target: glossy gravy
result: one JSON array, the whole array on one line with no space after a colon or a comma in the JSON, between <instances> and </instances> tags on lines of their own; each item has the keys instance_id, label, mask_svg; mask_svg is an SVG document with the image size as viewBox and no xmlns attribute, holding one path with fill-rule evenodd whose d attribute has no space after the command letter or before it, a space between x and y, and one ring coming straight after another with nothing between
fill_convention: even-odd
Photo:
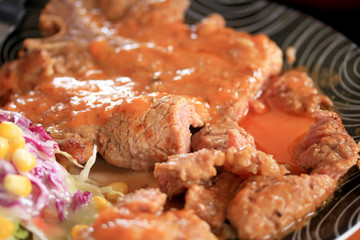
<instances>
[{"instance_id":1,"label":"glossy gravy","mask_svg":"<svg viewBox=\"0 0 360 240\"><path fill-rule=\"evenodd\" d=\"M294 115L283 112L275 108L272 107L267 109L264 113L255 113L250 111L245 118L239 121L239 125L242 127L254 137L257 149L273 155L275 160L279 163L288 165L289 169L296 175L304 171L298 167L295 161L294 151L298 142L308 131L314 120L310 117L306 116ZM119 168L115 168L99 158L91 171L90 177L99 181L100 183L105 185L117 181L121 181L127 183L129 187L129 192L144 187L157 187L157 178L156 180L151 172L135 172L127 169Z\"/></svg>"},{"instance_id":2,"label":"glossy gravy","mask_svg":"<svg viewBox=\"0 0 360 240\"><path fill-rule=\"evenodd\" d=\"M58 61L78 47L70 41L62 45L60 51L57 43L47 43L46 49L48 60L44 65L52 67L52 74L43 79L40 84L34 90L23 96L19 96L6 109L20 112L36 123L41 123L44 127L59 131L65 128L89 125L102 126L113 113L119 110L119 106L124 102L131 102L135 99L145 96L155 97L164 94L180 95L194 98L201 102L207 107L210 114L210 121L215 121L227 114L228 109L235 104L256 97L265 82L269 77L279 74L282 66L282 52L267 36L261 34L254 36L221 26L214 28L204 23L197 25L189 26L182 22L167 23L163 25L149 24L141 28L119 21L111 27L112 35L99 31L99 37L92 39L87 39L87 43L82 42L79 46L85 46L83 51L79 51L67 62L78 62L82 67L82 71L72 69L66 62ZM90 21L95 21L93 25L106 26L110 24L93 12L87 12ZM71 30L72 24L67 28ZM83 71L84 65L88 67Z\"/></svg>"},{"instance_id":3,"label":"glossy gravy","mask_svg":"<svg viewBox=\"0 0 360 240\"><path fill-rule=\"evenodd\" d=\"M295 148L298 142L309 130L314 121L315 120L308 116L293 115L283 112L273 107L271 107L263 113L255 113L250 111L248 115L244 119L239 121L239 125L245 129L249 133L253 136L258 149L273 155L275 160L279 163L283 164L287 164L294 173L300 173L303 171L297 166L294 154Z\"/></svg>"},{"instance_id":4,"label":"glossy gravy","mask_svg":"<svg viewBox=\"0 0 360 240\"><path fill-rule=\"evenodd\" d=\"M282 52L266 35L260 34L254 36L247 33L242 33L225 27L223 19L216 15L211 16L199 24L190 26L180 21L162 23L150 22L140 26L131 19L110 23L97 11L85 11L80 3L69 14L80 14L80 19L87 19L89 28L95 36L87 35L80 25L85 23L72 24L68 18L63 19L69 26L59 32L73 31L80 42L79 48L84 46L86 53L76 52L74 61L80 61L80 65L87 66L86 71L74 70L57 59L72 52L76 46L72 42L72 37L63 36L64 43L61 48L49 39L45 48L40 50L47 52L48 61L43 64L52 66L52 74L48 76L32 91L22 96L17 96L14 101L5 108L22 113L36 123L40 123L50 132L54 133L85 126L102 127L115 112L122 111L140 113L149 106L142 98L160 97L167 94L182 95L193 99L196 104L205 106L210 115L209 122L213 122L227 115L229 107L241 103L246 105L248 100L257 98L267 80L271 77L279 74L282 67ZM287 143L293 144L306 130L311 121L307 119L287 115L273 110L259 116L250 113L240 124L254 136L259 148L274 155L279 162L294 165L292 156L284 149L288 149ZM121 170L112 170L100 164L95 169L100 178L112 178L111 174L100 174L114 171L116 176L127 175ZM273 134L281 138L275 146L271 140ZM279 122L285 122L290 124L275 127ZM152 14L151 18L157 19L156 12ZM56 69L65 69L66 74Z\"/></svg>"}]
</instances>

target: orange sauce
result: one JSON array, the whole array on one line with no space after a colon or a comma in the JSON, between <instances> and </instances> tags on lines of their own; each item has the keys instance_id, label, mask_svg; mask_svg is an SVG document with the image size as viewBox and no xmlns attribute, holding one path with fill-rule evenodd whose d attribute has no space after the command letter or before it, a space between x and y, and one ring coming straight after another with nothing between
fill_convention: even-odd
<instances>
[{"instance_id":1,"label":"orange sauce","mask_svg":"<svg viewBox=\"0 0 360 240\"><path fill-rule=\"evenodd\" d=\"M258 149L274 156L274 159L279 163L286 164L296 173L302 172L296 165L294 153L295 148L298 142L308 131L314 121L312 118L305 116L299 116L288 114L274 108L271 108L263 113L255 113L251 112L238 124L254 137Z\"/></svg>"},{"instance_id":2,"label":"orange sauce","mask_svg":"<svg viewBox=\"0 0 360 240\"><path fill-rule=\"evenodd\" d=\"M267 36L260 34L255 36L245 33L239 33L232 29L223 27L207 31L200 26L189 26L180 21L166 24L166 26L151 25L141 28L136 31L123 21L119 21L113 29L114 35L110 38L106 35L99 34L98 38L92 39L87 42L83 53L70 61L79 61L83 66L80 70L57 61L57 56L51 48L44 64L43 68L47 67L48 62L55 62L56 67L51 68L52 74L41 80L35 90L22 96L17 96L15 102L5 107L9 110L20 112L36 123L42 124L46 129L50 127L59 131L68 128L75 128L87 125L103 126L114 113L120 111L119 107L124 102L132 101L137 98L155 94L178 95L195 98L207 105L211 122L227 113L228 108L247 98L253 98L261 88L266 79L279 73L282 65L281 51ZM106 26L106 22L96 22L102 19L91 18L92 14L88 11L88 19L94 21L99 26ZM71 44L61 51L67 53L73 51ZM130 107L129 111L135 111L135 103L122 108ZM58 68L65 68L61 71L57 71ZM68 24L70 29L74 25ZM139 111L145 108L139 107ZM141 26L132 26L136 28Z\"/></svg>"}]
</instances>

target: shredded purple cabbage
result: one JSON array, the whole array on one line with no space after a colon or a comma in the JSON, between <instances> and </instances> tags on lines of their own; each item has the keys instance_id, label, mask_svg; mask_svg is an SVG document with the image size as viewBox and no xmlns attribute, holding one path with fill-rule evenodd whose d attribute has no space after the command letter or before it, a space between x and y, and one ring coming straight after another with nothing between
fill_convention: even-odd
<instances>
[{"instance_id":1,"label":"shredded purple cabbage","mask_svg":"<svg viewBox=\"0 0 360 240\"><path fill-rule=\"evenodd\" d=\"M80 207L88 202L91 196L91 193L89 192L85 192L83 193L79 191L77 191L73 196L71 206L72 204L72 210L75 211Z\"/></svg>"},{"instance_id":2,"label":"shredded purple cabbage","mask_svg":"<svg viewBox=\"0 0 360 240\"><path fill-rule=\"evenodd\" d=\"M18 125L22 129L26 144L26 148L37 158L37 164L29 173L20 173L11 162L0 159L0 211L10 211L13 216L26 221L40 214L42 209L46 207L58 212L59 219L64 221L68 212L74 211L89 201L90 193L86 192L82 193L78 191L72 194L67 187L66 182L68 175L67 171L55 160L55 153L58 148L58 144L47 134L41 126L33 125L31 121L18 113L0 110L0 122L5 121L12 122ZM5 190L2 183L5 176L10 173L23 175L29 178L32 184L32 192L27 198L17 197Z\"/></svg>"}]
</instances>

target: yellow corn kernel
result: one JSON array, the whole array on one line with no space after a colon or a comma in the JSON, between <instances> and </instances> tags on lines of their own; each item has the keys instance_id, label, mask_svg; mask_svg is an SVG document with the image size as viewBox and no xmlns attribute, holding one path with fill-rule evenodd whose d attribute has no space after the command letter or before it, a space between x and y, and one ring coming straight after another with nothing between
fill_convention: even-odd
<instances>
[{"instance_id":1,"label":"yellow corn kernel","mask_svg":"<svg viewBox=\"0 0 360 240\"><path fill-rule=\"evenodd\" d=\"M24 137L20 136L20 137L9 140L9 150L8 152L10 157L11 159L11 157L16 150L20 148L25 148L25 141Z\"/></svg>"},{"instance_id":2,"label":"yellow corn kernel","mask_svg":"<svg viewBox=\"0 0 360 240\"><path fill-rule=\"evenodd\" d=\"M0 159L5 157L7 155L9 148L9 143L7 139L3 137L0 137Z\"/></svg>"},{"instance_id":3,"label":"yellow corn kernel","mask_svg":"<svg viewBox=\"0 0 360 240\"><path fill-rule=\"evenodd\" d=\"M4 137L8 139L14 139L20 137L22 137L23 133L20 127L15 124L10 122L5 121L0 123L0 136Z\"/></svg>"},{"instance_id":4,"label":"yellow corn kernel","mask_svg":"<svg viewBox=\"0 0 360 240\"><path fill-rule=\"evenodd\" d=\"M14 231L14 227L15 229L13 222L4 217L0 216L0 239L6 239L12 235Z\"/></svg>"},{"instance_id":5,"label":"yellow corn kernel","mask_svg":"<svg viewBox=\"0 0 360 240\"><path fill-rule=\"evenodd\" d=\"M12 157L12 161L18 170L22 172L27 172L31 170L35 167L37 161L34 155L27 150L23 148L19 148L15 150Z\"/></svg>"},{"instance_id":6,"label":"yellow corn kernel","mask_svg":"<svg viewBox=\"0 0 360 240\"><path fill-rule=\"evenodd\" d=\"M7 191L12 193L18 196L25 197L29 196L30 192L31 194L32 186L30 180L26 177L21 175L11 174L7 174L4 179L4 187Z\"/></svg>"},{"instance_id":7,"label":"yellow corn kernel","mask_svg":"<svg viewBox=\"0 0 360 240\"><path fill-rule=\"evenodd\" d=\"M108 207L108 201L104 198L99 196L95 196L94 198L93 196L93 200L95 207L95 208L98 212Z\"/></svg>"},{"instance_id":8,"label":"yellow corn kernel","mask_svg":"<svg viewBox=\"0 0 360 240\"><path fill-rule=\"evenodd\" d=\"M81 232L88 228L89 228L89 226L84 224L77 224L73 226L71 230L71 238L74 240L80 239L80 236Z\"/></svg>"},{"instance_id":9,"label":"yellow corn kernel","mask_svg":"<svg viewBox=\"0 0 360 240\"><path fill-rule=\"evenodd\" d=\"M111 186L114 191L119 192L123 194L127 194L128 192L128 185L126 183L122 182L114 182L108 185L110 188ZM115 202L119 196L122 196L118 193L106 193L104 194L107 200L111 202Z\"/></svg>"}]
</instances>

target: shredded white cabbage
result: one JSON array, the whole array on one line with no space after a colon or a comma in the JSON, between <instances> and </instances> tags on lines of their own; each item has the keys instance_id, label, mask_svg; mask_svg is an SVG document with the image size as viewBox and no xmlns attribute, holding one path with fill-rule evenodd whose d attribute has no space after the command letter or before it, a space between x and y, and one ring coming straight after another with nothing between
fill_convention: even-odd
<instances>
[{"instance_id":1,"label":"shredded white cabbage","mask_svg":"<svg viewBox=\"0 0 360 240\"><path fill-rule=\"evenodd\" d=\"M95 144L94 146L92 155L86 163L79 175L71 174L68 175L68 177L67 181L70 191L74 192L77 190L84 191L88 191L92 193L92 194L96 196L100 196L104 197L105 192L106 193L112 194L116 194L120 196L124 195L122 192L116 191L111 187L109 186L102 187L98 186L101 185L95 180L89 178L90 171L94 164L95 164L97 155L97 147Z\"/></svg>"},{"instance_id":2,"label":"shredded white cabbage","mask_svg":"<svg viewBox=\"0 0 360 240\"><path fill-rule=\"evenodd\" d=\"M91 157L88 160L84 168L80 173L79 178L77 180L81 182L85 182L87 180L89 176L90 170L95 163L96 161L97 151L97 147L95 144L93 148L93 153Z\"/></svg>"},{"instance_id":3,"label":"shredded white cabbage","mask_svg":"<svg viewBox=\"0 0 360 240\"><path fill-rule=\"evenodd\" d=\"M57 154L64 155L62 156L66 157L66 159L76 166L80 168L84 168L84 166L83 166L76 161L77 160L73 158L72 155L69 154L69 153L62 151L61 150L57 148L56 150L55 148L55 153ZM95 146L96 148L96 145Z\"/></svg>"},{"instance_id":4,"label":"shredded white cabbage","mask_svg":"<svg viewBox=\"0 0 360 240\"><path fill-rule=\"evenodd\" d=\"M29 222L29 225L28 223L26 227L32 234L32 239L35 240L49 240L41 230L31 222Z\"/></svg>"}]
</instances>

